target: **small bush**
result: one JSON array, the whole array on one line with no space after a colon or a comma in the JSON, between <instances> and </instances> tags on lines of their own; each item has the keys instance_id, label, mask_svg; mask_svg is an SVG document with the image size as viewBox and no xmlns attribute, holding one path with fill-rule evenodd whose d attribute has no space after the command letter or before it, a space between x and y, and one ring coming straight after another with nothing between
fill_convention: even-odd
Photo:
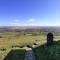
<instances>
[{"instance_id":1,"label":"small bush","mask_svg":"<svg viewBox=\"0 0 60 60\"><path fill-rule=\"evenodd\" d=\"M0 51L6 51L8 49L4 48L0 48Z\"/></svg>"},{"instance_id":2,"label":"small bush","mask_svg":"<svg viewBox=\"0 0 60 60\"><path fill-rule=\"evenodd\" d=\"M36 45L38 44L34 43L32 44Z\"/></svg>"},{"instance_id":3,"label":"small bush","mask_svg":"<svg viewBox=\"0 0 60 60\"><path fill-rule=\"evenodd\" d=\"M1 36L0 36L1 39L3 37Z\"/></svg>"},{"instance_id":4,"label":"small bush","mask_svg":"<svg viewBox=\"0 0 60 60\"><path fill-rule=\"evenodd\" d=\"M12 48L17 48L15 47L22 48L25 46L14 45L13 44Z\"/></svg>"},{"instance_id":5,"label":"small bush","mask_svg":"<svg viewBox=\"0 0 60 60\"><path fill-rule=\"evenodd\" d=\"M25 46L20 46L20 48L23 48Z\"/></svg>"},{"instance_id":6,"label":"small bush","mask_svg":"<svg viewBox=\"0 0 60 60\"><path fill-rule=\"evenodd\" d=\"M32 48L32 46L31 45L27 45L28 48Z\"/></svg>"}]
</instances>

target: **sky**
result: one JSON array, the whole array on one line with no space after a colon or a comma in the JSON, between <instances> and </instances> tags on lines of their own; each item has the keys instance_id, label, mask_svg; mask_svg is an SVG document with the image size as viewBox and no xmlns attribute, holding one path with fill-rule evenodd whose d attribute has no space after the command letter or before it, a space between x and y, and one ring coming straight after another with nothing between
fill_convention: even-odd
<instances>
[{"instance_id":1,"label":"sky","mask_svg":"<svg viewBox=\"0 0 60 60\"><path fill-rule=\"evenodd\" d=\"M60 26L60 0L0 0L0 26Z\"/></svg>"}]
</instances>

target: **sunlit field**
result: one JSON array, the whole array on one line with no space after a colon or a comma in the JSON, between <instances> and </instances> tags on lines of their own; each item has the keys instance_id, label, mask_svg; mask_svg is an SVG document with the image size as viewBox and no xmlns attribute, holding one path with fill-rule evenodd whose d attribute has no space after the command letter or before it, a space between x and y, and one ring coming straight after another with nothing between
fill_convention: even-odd
<instances>
[{"instance_id":1,"label":"sunlit field","mask_svg":"<svg viewBox=\"0 0 60 60\"><path fill-rule=\"evenodd\" d=\"M46 41L46 37L43 35L38 35L34 36L30 35L26 34L28 35L19 35L19 33L15 32L11 33L13 32L3 32L5 33L0 33L0 59L4 59L5 56L13 49L24 49L19 47L24 46L25 46L29 44L29 45L33 45L35 43L41 44L45 42Z\"/></svg>"},{"instance_id":2,"label":"sunlit field","mask_svg":"<svg viewBox=\"0 0 60 60\"><path fill-rule=\"evenodd\" d=\"M0 60L4 60L4 59L9 52L14 49L21 49L19 50L24 49L20 47L28 45L34 46L32 45L35 43L39 45L42 45L46 43L46 35L43 34L35 35L28 34L24 35L19 34L21 33L15 32L4 32L0 33ZM56 35L58 36L54 36L54 40L56 41L60 40L60 35Z\"/></svg>"}]
</instances>

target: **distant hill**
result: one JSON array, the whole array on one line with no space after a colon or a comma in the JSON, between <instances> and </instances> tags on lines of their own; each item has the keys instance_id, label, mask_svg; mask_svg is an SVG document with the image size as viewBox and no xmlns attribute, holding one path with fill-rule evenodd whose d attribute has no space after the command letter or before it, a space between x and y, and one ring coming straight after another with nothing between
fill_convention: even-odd
<instances>
[{"instance_id":1,"label":"distant hill","mask_svg":"<svg viewBox=\"0 0 60 60\"><path fill-rule=\"evenodd\" d=\"M29 30L35 29L45 32L53 32L60 33L60 27L55 26L57 27L53 26L0 26L0 31L6 31L19 30L27 30L31 29Z\"/></svg>"}]
</instances>

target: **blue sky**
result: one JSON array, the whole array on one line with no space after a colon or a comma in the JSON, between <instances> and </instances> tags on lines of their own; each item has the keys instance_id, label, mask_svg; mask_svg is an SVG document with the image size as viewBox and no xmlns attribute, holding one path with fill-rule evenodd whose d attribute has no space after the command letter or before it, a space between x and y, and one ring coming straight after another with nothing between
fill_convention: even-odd
<instances>
[{"instance_id":1,"label":"blue sky","mask_svg":"<svg viewBox=\"0 0 60 60\"><path fill-rule=\"evenodd\" d=\"M34 25L33 26L39 25L37 26L60 26L60 0L0 0L0 27L1 25L6 26L11 26L9 25L13 26L17 26L15 25L19 26L23 25L28 26L32 25L30 26Z\"/></svg>"}]
</instances>

